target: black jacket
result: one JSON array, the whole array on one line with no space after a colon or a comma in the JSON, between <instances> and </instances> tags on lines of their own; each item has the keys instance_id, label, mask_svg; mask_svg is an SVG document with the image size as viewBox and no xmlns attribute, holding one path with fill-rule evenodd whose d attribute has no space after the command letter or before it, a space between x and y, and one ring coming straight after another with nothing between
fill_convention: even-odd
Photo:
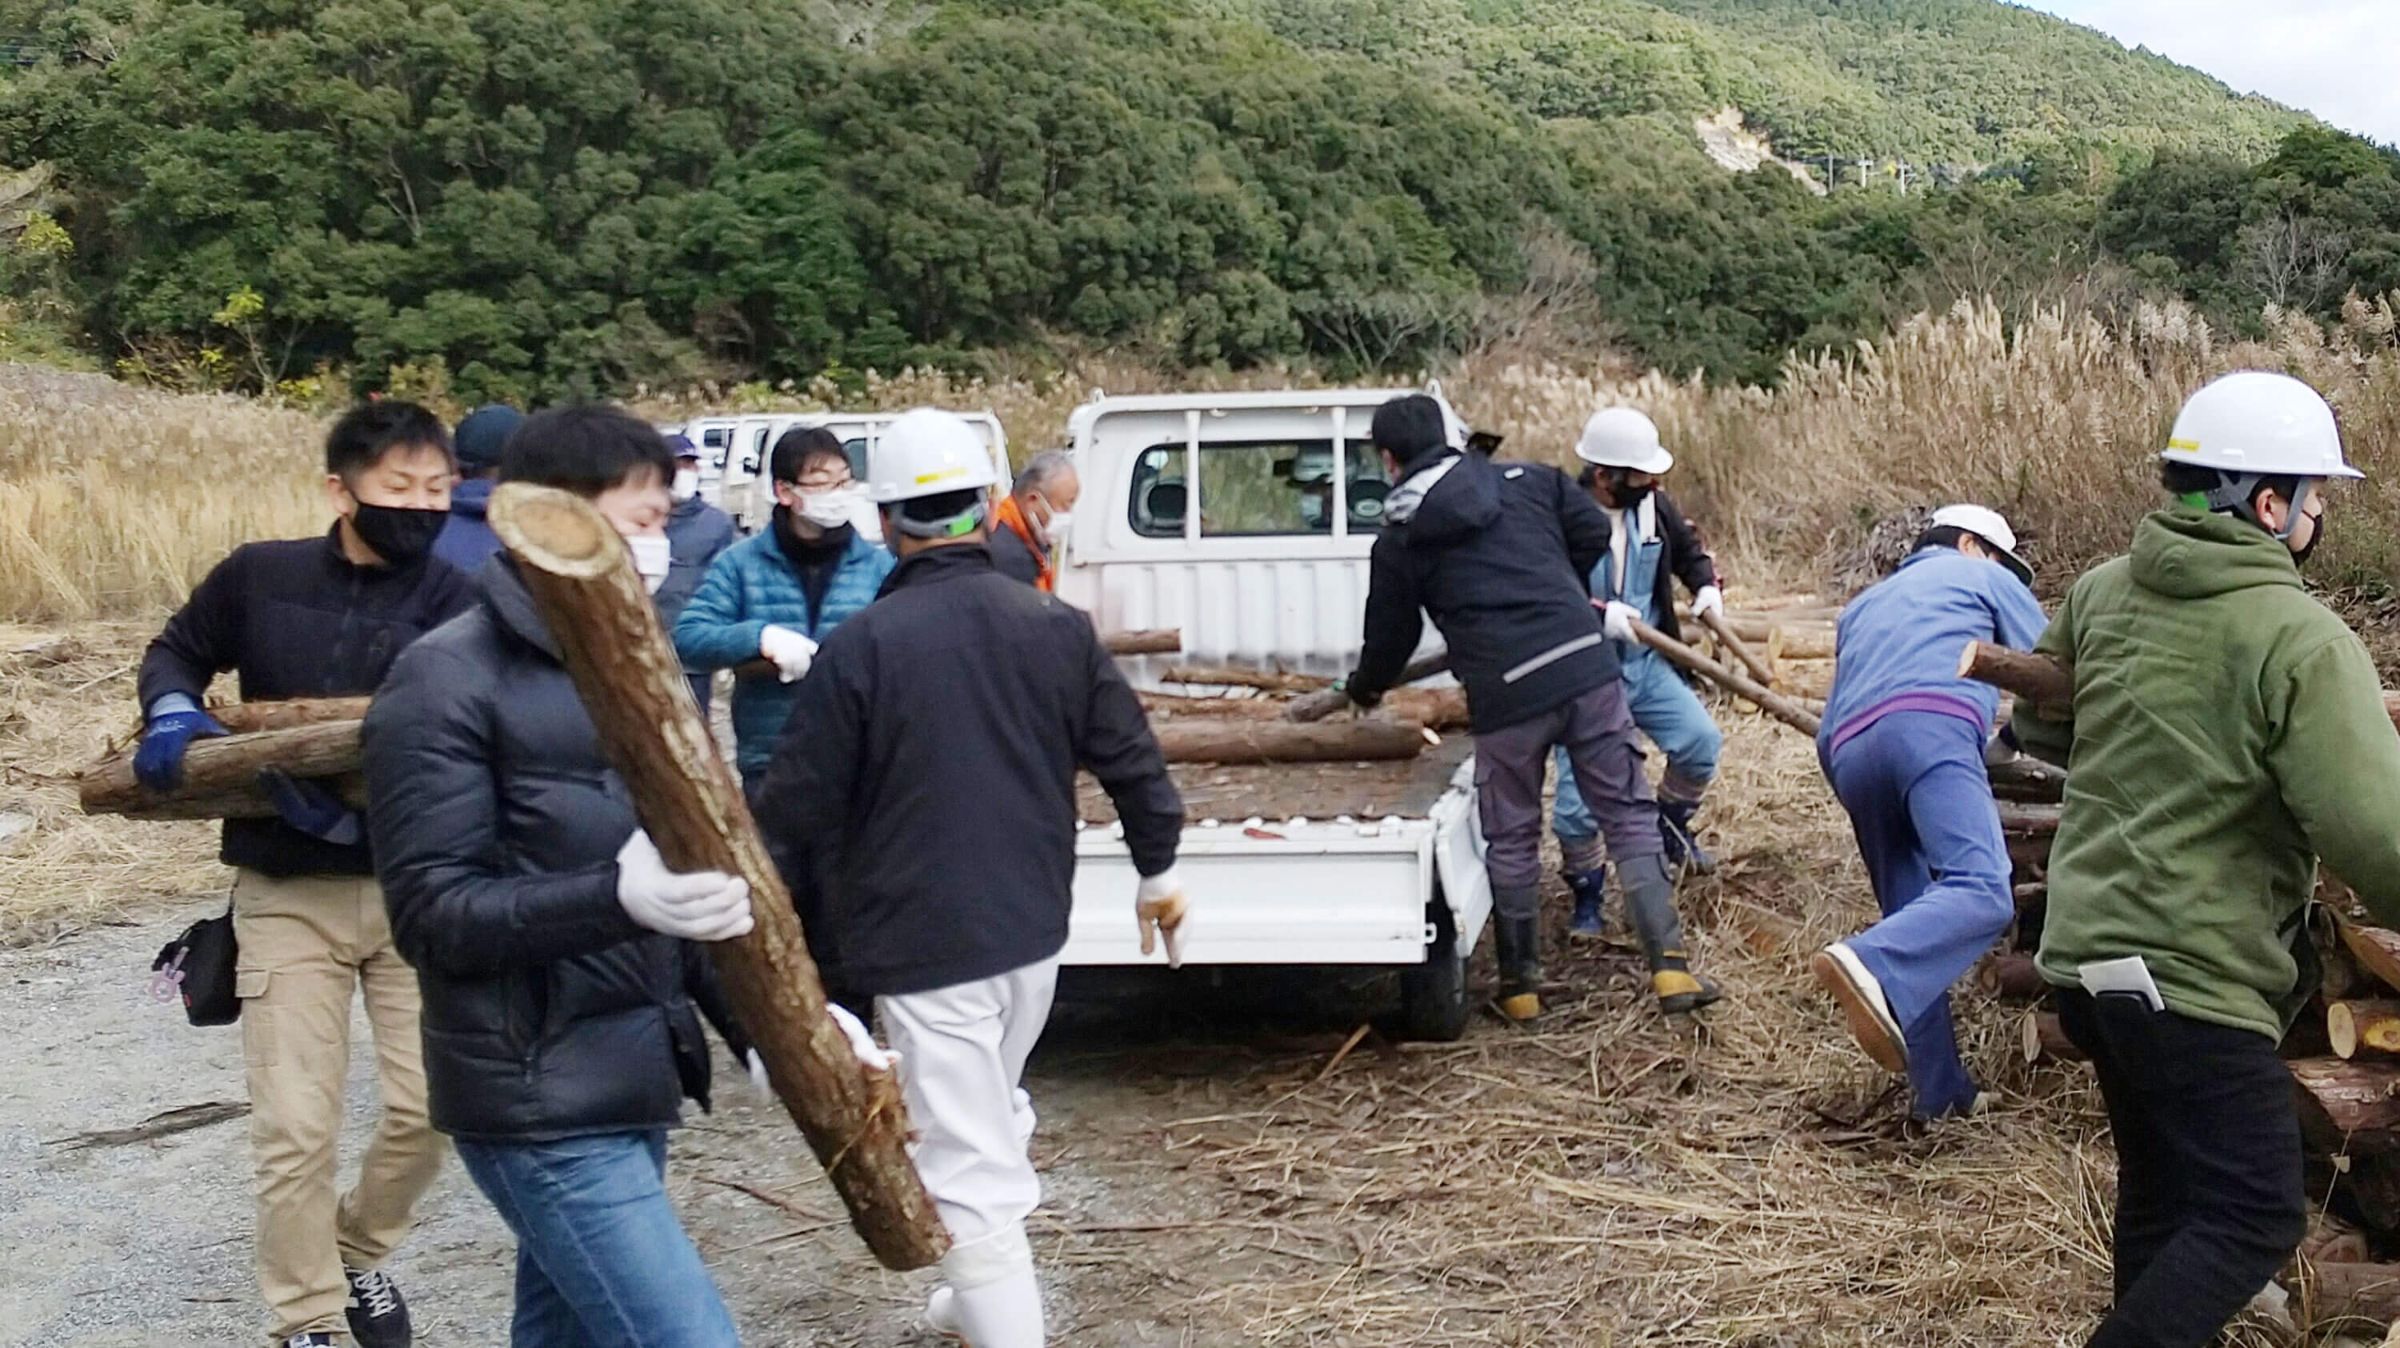
<instances>
[{"instance_id":1,"label":"black jacket","mask_svg":"<svg viewBox=\"0 0 2400 1348\"><path fill-rule=\"evenodd\" d=\"M1587 494L1555 467L1450 455L1448 469L1420 495L1412 476L1393 491L1371 558L1362 658L1346 684L1354 700L1370 707L1387 691L1420 641L1423 615L1429 613L1447 644L1451 671L1465 684L1474 732L1489 733L1546 712L1620 676L1619 662L1591 604L1586 578L1608 549L1609 521Z\"/></svg>"},{"instance_id":2,"label":"black jacket","mask_svg":"<svg viewBox=\"0 0 2400 1348\"><path fill-rule=\"evenodd\" d=\"M1041 573L1041 562L1028 542L1012 529L995 526L988 544L995 568L1003 575L1028 585L1036 585Z\"/></svg>"},{"instance_id":3,"label":"black jacket","mask_svg":"<svg viewBox=\"0 0 2400 1348\"><path fill-rule=\"evenodd\" d=\"M1707 586L1720 584L1717 568L1698 531L1665 492L1654 490L1651 497L1662 551L1654 585L1653 610L1658 616L1658 631L1671 638L1681 640L1681 630L1674 603L1673 581L1680 579L1693 594Z\"/></svg>"},{"instance_id":4,"label":"black jacket","mask_svg":"<svg viewBox=\"0 0 2400 1348\"><path fill-rule=\"evenodd\" d=\"M366 717L363 742L378 870L397 945L420 978L425 1066L433 1125L458 1138L525 1141L672 1126L686 1094L705 1104L710 1066L693 999L727 1028L703 951L633 924L618 903L615 855L637 826L633 808L514 566L499 558L480 574L481 603L413 646L397 664Z\"/></svg>"},{"instance_id":5,"label":"black jacket","mask_svg":"<svg viewBox=\"0 0 2400 1348\"><path fill-rule=\"evenodd\" d=\"M138 675L138 697L145 712L159 697L178 692L200 703L217 673L232 669L244 700L365 695L374 692L403 648L470 605L473 586L459 571L433 558L407 568L360 567L343 556L336 531L319 538L251 543L238 548L216 566L148 647ZM276 875L369 875L375 870L368 846L338 846L288 828L276 818L226 821L219 855L226 864Z\"/></svg>"},{"instance_id":6,"label":"black jacket","mask_svg":"<svg viewBox=\"0 0 2400 1348\"><path fill-rule=\"evenodd\" d=\"M1117 804L1137 871L1152 876L1174 864L1183 809L1140 704L1082 611L998 574L985 547L959 545L931 549L899 564L878 600L833 631L801 684L787 732L767 771L756 813L797 904L828 985L867 996L916 992L995 976L1051 957L1066 943L1074 860L1077 768L1092 771Z\"/></svg>"}]
</instances>

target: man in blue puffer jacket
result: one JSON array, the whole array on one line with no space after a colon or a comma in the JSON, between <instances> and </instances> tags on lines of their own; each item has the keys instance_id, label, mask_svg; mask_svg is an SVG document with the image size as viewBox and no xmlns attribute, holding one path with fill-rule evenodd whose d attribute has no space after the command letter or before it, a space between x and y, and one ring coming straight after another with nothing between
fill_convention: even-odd
<instances>
[{"instance_id":1,"label":"man in blue puffer jacket","mask_svg":"<svg viewBox=\"0 0 2400 1348\"><path fill-rule=\"evenodd\" d=\"M676 650L689 669L700 671L738 667L762 659L774 669L738 680L731 704L738 764L746 789L755 790L791 713L797 681L806 674L820 641L874 599L896 563L887 549L858 535L850 523L860 491L838 438L819 427L789 432L773 448L769 464L777 503L769 527L721 554L673 627Z\"/></svg>"}]
</instances>

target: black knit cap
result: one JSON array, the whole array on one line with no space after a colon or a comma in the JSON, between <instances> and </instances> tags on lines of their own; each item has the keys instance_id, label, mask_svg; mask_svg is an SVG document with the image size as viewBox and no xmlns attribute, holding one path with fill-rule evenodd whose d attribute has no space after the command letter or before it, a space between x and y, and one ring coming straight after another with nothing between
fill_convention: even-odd
<instances>
[{"instance_id":1,"label":"black knit cap","mask_svg":"<svg viewBox=\"0 0 2400 1348\"><path fill-rule=\"evenodd\" d=\"M1428 394L1410 394L1387 401L1376 410L1371 425L1371 438L1375 448L1389 453L1406 469L1420 460L1448 451L1447 426L1440 404Z\"/></svg>"}]
</instances>

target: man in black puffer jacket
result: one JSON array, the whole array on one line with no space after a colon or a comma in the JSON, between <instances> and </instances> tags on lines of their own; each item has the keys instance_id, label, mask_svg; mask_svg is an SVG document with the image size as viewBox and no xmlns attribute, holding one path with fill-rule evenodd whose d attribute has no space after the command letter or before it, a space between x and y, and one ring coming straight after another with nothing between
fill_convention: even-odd
<instances>
[{"instance_id":1,"label":"man in black puffer jacket","mask_svg":"<svg viewBox=\"0 0 2400 1348\"><path fill-rule=\"evenodd\" d=\"M670 875L657 856L562 664L558 646L511 561L502 557L480 573L481 603L420 641L395 667L365 720L364 749L378 866L398 945L420 972L431 1116L519 1240L513 1343L522 1348L600 1344L644 1348L723 1348L736 1342L732 1321L663 1191L665 1136L687 1095L706 1105L710 1063L693 1003L715 990L695 941L727 939L750 930L747 886L723 874ZM540 413L510 439L500 475L587 495L624 536L653 592L667 574L664 532L673 462L657 432L620 412L587 406Z\"/></svg>"},{"instance_id":2,"label":"man in black puffer jacket","mask_svg":"<svg viewBox=\"0 0 2400 1348\"><path fill-rule=\"evenodd\" d=\"M1609 549L1609 522L1589 497L1554 467L1495 462L1454 445L1442 404L1427 395L1408 395L1379 407L1370 432L1394 488L1371 557L1364 648L1345 687L1360 708L1374 708L1418 645L1426 613L1445 636L1451 670L1465 686L1476 744L1478 804L1494 898L1501 1011L1520 1021L1539 1014L1539 847L1544 779L1551 747L1562 743L1620 874L1663 1010L1682 1013L1717 999L1716 988L1690 973L1652 799L1614 654L1583 580Z\"/></svg>"}]
</instances>

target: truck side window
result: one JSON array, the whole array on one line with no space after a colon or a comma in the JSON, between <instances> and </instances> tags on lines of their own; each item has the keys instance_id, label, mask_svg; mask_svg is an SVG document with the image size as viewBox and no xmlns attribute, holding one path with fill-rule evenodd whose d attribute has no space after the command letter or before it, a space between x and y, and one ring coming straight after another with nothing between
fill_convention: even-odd
<instances>
[{"instance_id":1,"label":"truck side window","mask_svg":"<svg viewBox=\"0 0 2400 1348\"><path fill-rule=\"evenodd\" d=\"M1331 440L1204 443L1200 448L1200 534L1204 537L1244 537L1330 535L1336 532L1334 478L1337 470L1347 479L1346 533L1379 531L1387 485L1378 458L1363 439L1351 439L1338 463ZM1184 480L1185 446L1164 443L1145 450L1134 467L1131 512L1135 532L1146 538L1181 538L1191 495Z\"/></svg>"},{"instance_id":2,"label":"truck side window","mask_svg":"<svg viewBox=\"0 0 2400 1348\"><path fill-rule=\"evenodd\" d=\"M853 478L858 481L863 482L867 479L869 472L867 461L867 440L863 435L845 440L842 444L842 450L851 467Z\"/></svg>"},{"instance_id":3,"label":"truck side window","mask_svg":"<svg viewBox=\"0 0 2400 1348\"><path fill-rule=\"evenodd\" d=\"M730 443L730 432L727 428L719 427L705 430L702 439L703 446L710 451L707 462L720 470L724 468Z\"/></svg>"},{"instance_id":4,"label":"truck side window","mask_svg":"<svg viewBox=\"0 0 2400 1348\"><path fill-rule=\"evenodd\" d=\"M1182 538L1188 502L1188 491L1184 482L1184 447L1179 444L1149 447L1137 458L1133 472L1130 520L1137 535L1149 538Z\"/></svg>"}]
</instances>

